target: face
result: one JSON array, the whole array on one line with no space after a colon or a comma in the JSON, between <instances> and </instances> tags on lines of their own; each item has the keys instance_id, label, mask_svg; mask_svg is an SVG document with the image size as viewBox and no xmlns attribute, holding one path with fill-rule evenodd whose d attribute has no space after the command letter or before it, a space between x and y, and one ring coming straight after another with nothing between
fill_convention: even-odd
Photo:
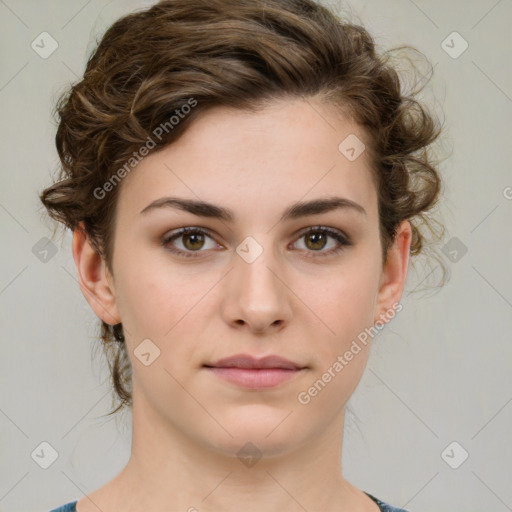
<instances>
[{"instance_id":1,"label":"face","mask_svg":"<svg viewBox=\"0 0 512 512\"><path fill-rule=\"evenodd\" d=\"M168 431L215 451L234 454L249 440L268 454L284 453L315 438L330 426L341 427L344 407L360 379L367 360L371 338L362 334L399 302L405 278L410 237L409 223L404 224L390 253L389 264L382 266L376 191L370 175L367 151L351 162L337 147L351 133L364 142L365 134L359 126L332 114L332 110L313 100L281 100L257 113L217 107L201 116L176 143L148 156L121 183L114 236L113 277L101 266L95 289L84 276L81 284L98 316L110 323L122 321L133 369L134 421L143 416L155 428ZM240 354L261 358L272 354L292 361L298 370L213 370L209 367L221 359ZM75 259L85 275L88 271L75 241Z\"/></svg>"}]
</instances>

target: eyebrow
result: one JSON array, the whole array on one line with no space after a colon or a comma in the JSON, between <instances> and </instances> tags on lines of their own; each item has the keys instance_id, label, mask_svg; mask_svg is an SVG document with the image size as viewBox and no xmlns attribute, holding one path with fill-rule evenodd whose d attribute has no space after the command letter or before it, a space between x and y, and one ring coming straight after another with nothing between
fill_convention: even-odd
<instances>
[{"instance_id":1,"label":"eyebrow","mask_svg":"<svg viewBox=\"0 0 512 512\"><path fill-rule=\"evenodd\" d=\"M146 214L151 211L162 208L173 208L185 211L201 217L214 218L223 220L229 222L233 222L235 218L234 212L226 208L203 201L174 197L163 197L154 201L141 210L140 214ZM366 216L368 214L361 205L347 198L339 197L329 197L327 198L317 199L305 202L297 202L289 206L283 213L279 222L296 219L310 215L325 213L339 209L349 209Z\"/></svg>"}]
</instances>

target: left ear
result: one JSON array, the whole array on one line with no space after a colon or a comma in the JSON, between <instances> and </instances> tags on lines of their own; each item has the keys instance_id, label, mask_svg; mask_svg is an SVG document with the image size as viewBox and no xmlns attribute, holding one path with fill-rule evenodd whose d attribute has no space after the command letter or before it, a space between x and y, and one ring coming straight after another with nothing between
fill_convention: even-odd
<instances>
[{"instance_id":1,"label":"left ear","mask_svg":"<svg viewBox=\"0 0 512 512\"><path fill-rule=\"evenodd\" d=\"M412 237L412 229L409 221L407 220L401 222L397 230L393 244L389 248L386 261L382 271L375 311L374 323L378 320L386 322L386 312L393 309L393 305L400 301L406 281Z\"/></svg>"}]
</instances>

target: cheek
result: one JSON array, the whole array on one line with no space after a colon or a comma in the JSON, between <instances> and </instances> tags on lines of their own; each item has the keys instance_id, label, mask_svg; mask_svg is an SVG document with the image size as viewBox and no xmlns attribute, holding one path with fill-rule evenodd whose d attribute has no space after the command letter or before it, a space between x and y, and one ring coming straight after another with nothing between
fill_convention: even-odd
<instances>
[{"instance_id":1,"label":"cheek","mask_svg":"<svg viewBox=\"0 0 512 512\"><path fill-rule=\"evenodd\" d=\"M197 359L197 340L204 338L205 325L209 321L205 316L205 307L212 308L211 301L214 300L215 284L218 279L217 275L193 272L189 269L170 268L163 264L157 268L154 261L145 266L139 257L136 265L130 265L128 260L122 262L118 272L119 284L116 288L119 312L127 333L126 338L130 356L133 360L134 352L143 340L149 339L159 348L159 355L154 365L166 368L177 376L184 372L183 360L194 366Z\"/></svg>"},{"instance_id":2,"label":"cheek","mask_svg":"<svg viewBox=\"0 0 512 512\"><path fill-rule=\"evenodd\" d=\"M307 304L313 312L323 321L323 328L328 338L337 340L335 348L340 349L347 343L348 339L356 336L367 327L373 325L373 321L378 289L379 269L376 261L355 257L345 266L341 265L338 271L334 271L331 275L324 277L321 287L315 290L310 296L311 302Z\"/></svg>"},{"instance_id":3,"label":"cheek","mask_svg":"<svg viewBox=\"0 0 512 512\"><path fill-rule=\"evenodd\" d=\"M126 334L126 343L132 366L134 387L144 394L157 407L161 399L170 396L179 396L183 391L174 379L182 380L184 371L183 361L191 362L194 350L193 343L182 342L195 339L196 323L192 324L194 309L199 297L203 295L197 288L205 288L199 280L194 280L185 287L179 274L162 271L137 259L137 265L129 265L129 258L121 263L118 274L119 283L116 287L119 311Z\"/></svg>"},{"instance_id":4,"label":"cheek","mask_svg":"<svg viewBox=\"0 0 512 512\"><path fill-rule=\"evenodd\" d=\"M360 381L369 356L371 342L370 329L373 324L373 319L375 300L375 277L360 268L358 272L347 272L329 280L322 290L312 297L313 302L310 306L321 319L317 327L323 334L316 336L314 355L315 364L312 372L297 396L297 401L306 411L321 410L322 414L335 415L343 408Z\"/></svg>"},{"instance_id":5,"label":"cheek","mask_svg":"<svg viewBox=\"0 0 512 512\"><path fill-rule=\"evenodd\" d=\"M116 300L123 324L134 336L134 341L139 338L153 337L162 339L172 328L197 302L198 288L204 288L204 279L199 279L187 274L186 270L173 268L166 264L166 260L151 255L149 251L139 251L123 252L121 246L119 252L122 256L116 261Z\"/></svg>"}]
</instances>

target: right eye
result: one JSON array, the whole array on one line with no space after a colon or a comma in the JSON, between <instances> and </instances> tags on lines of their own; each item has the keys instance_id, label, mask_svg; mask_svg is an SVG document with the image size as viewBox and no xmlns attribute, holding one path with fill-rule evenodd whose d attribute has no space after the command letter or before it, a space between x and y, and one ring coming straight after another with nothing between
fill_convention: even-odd
<instances>
[{"instance_id":1,"label":"right eye","mask_svg":"<svg viewBox=\"0 0 512 512\"><path fill-rule=\"evenodd\" d=\"M174 253L184 257L196 257L200 255L195 253L206 252L203 250L205 243L205 239L208 238L214 242L212 246L205 249L214 248L216 244L211 236L203 229L195 227L185 227L166 235L162 241L162 245L164 246ZM177 248L173 243L176 239L180 241L181 248Z\"/></svg>"}]
</instances>

